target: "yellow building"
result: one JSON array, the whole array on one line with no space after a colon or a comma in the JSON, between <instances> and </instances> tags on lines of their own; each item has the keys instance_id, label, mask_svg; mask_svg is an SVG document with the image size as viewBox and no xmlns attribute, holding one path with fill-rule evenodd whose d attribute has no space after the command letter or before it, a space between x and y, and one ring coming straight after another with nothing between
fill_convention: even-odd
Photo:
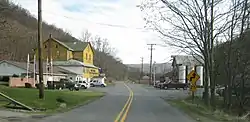
<instances>
[{"instance_id":1,"label":"yellow building","mask_svg":"<svg viewBox=\"0 0 250 122\"><path fill-rule=\"evenodd\" d=\"M81 41L73 42L63 42L54 38L50 37L50 38L43 42L42 54L42 58L45 62L46 61L48 57L52 57L52 60L55 61L68 61L72 59L83 62L84 67L83 76L85 78L91 78L95 76L99 76L99 72L98 67L94 66L93 62L94 58L94 50L90 43L88 42L79 42Z\"/></svg>"}]
</instances>

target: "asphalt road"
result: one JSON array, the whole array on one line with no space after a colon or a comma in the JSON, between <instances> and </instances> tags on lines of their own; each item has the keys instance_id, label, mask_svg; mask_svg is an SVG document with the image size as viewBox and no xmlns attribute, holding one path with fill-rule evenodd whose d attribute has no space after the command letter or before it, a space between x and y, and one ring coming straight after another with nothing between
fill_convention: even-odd
<instances>
[{"instance_id":1,"label":"asphalt road","mask_svg":"<svg viewBox=\"0 0 250 122\"><path fill-rule=\"evenodd\" d=\"M159 97L166 97L166 98L170 97L171 99L180 97L184 97L186 95L185 91L179 90L180 91L174 90L159 90L149 87L136 84L125 84L122 82L118 82L114 87L98 88L93 88L93 90L100 90L108 93L107 95L99 100L95 101L84 106L73 110L69 112L63 113L45 118L38 122L121 122L125 121L128 122L164 122L162 121L169 122L195 122L184 114L171 106ZM121 111L125 104L129 106L125 107L123 113ZM127 102L128 98L131 98L130 101ZM121 113L120 117L117 117L119 113Z\"/></svg>"},{"instance_id":2,"label":"asphalt road","mask_svg":"<svg viewBox=\"0 0 250 122\"><path fill-rule=\"evenodd\" d=\"M24 115L14 114L10 114L9 118L1 119L0 118L0 122L62 122L126 122L187 122L196 122L190 118L186 115L175 108L174 108L164 101L161 97L165 99L172 99L181 98L187 96L187 91L179 90L162 90L153 88L146 85L132 84L124 84L123 82L119 82L114 86L103 88L90 88L90 90L94 90L106 92L106 96L105 96L100 99L81 107L75 109L68 112L57 114L53 116L46 117L40 116L36 116L36 118L26 117ZM8 113L0 111L0 114L8 114Z\"/></svg>"}]
</instances>

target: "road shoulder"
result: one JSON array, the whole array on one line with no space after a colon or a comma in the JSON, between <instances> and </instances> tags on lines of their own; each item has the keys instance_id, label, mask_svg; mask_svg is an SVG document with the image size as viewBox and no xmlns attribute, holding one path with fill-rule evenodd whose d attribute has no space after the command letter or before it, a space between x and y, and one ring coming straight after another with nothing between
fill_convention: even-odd
<instances>
[{"instance_id":1,"label":"road shoulder","mask_svg":"<svg viewBox=\"0 0 250 122\"><path fill-rule=\"evenodd\" d=\"M243 120L237 117L230 116L221 111L217 110L216 111L212 111L208 108L201 104L193 104L191 101L184 99L169 100L163 99L171 105L186 113L189 116L198 122L212 122L210 121L217 122L248 122L245 120Z\"/></svg>"}]
</instances>

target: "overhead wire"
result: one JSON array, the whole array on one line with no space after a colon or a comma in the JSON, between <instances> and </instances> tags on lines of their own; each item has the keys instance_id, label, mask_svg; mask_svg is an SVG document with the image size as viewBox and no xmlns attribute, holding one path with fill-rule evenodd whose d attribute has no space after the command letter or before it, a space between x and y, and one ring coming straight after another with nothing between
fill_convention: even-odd
<instances>
[{"instance_id":1,"label":"overhead wire","mask_svg":"<svg viewBox=\"0 0 250 122\"><path fill-rule=\"evenodd\" d=\"M68 16L55 13L47 10L43 10L43 13L54 15L62 17L73 20L81 21L85 21L85 22L94 24L98 25L111 27L118 28L127 29L131 29L143 32L150 32L149 29L145 28L141 28L131 27L123 25L115 24L106 23L98 22L94 22L84 18L80 18L72 17ZM29 10L29 12L37 12L37 10Z\"/></svg>"}]
</instances>

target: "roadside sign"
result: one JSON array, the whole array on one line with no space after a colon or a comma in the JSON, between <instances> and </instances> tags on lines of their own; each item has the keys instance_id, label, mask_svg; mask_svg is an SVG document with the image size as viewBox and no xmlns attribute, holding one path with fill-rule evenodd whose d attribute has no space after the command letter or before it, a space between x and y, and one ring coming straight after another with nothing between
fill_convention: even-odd
<instances>
[{"instance_id":1,"label":"roadside sign","mask_svg":"<svg viewBox=\"0 0 250 122\"><path fill-rule=\"evenodd\" d=\"M191 90L193 92L195 92L197 90L197 86L195 85L191 85L190 91Z\"/></svg>"},{"instance_id":2,"label":"roadside sign","mask_svg":"<svg viewBox=\"0 0 250 122\"><path fill-rule=\"evenodd\" d=\"M196 82L199 80L200 76L193 70L187 75L187 79L193 84L191 85L195 85L196 87Z\"/></svg>"}]
</instances>

